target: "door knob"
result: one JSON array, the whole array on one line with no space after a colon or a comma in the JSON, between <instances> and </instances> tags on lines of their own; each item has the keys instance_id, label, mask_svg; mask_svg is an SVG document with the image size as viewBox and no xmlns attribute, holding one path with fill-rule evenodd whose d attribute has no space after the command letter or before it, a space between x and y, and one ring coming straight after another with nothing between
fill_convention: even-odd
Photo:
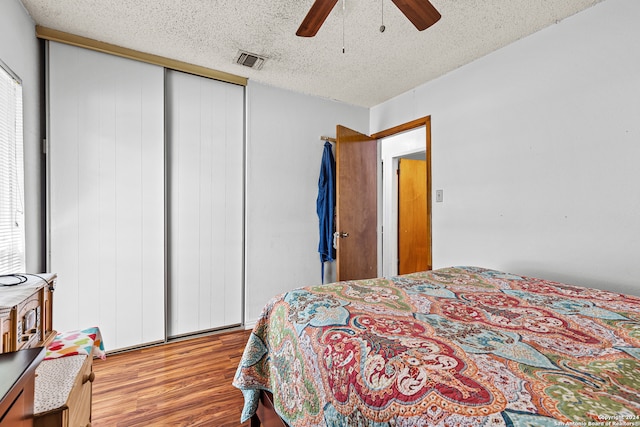
<instances>
[{"instance_id":1,"label":"door knob","mask_svg":"<svg viewBox=\"0 0 640 427\"><path fill-rule=\"evenodd\" d=\"M334 249L338 249L338 245L337 244L338 238L345 238L349 236L349 233L347 232L339 232L335 231L333 235L333 247Z\"/></svg>"}]
</instances>

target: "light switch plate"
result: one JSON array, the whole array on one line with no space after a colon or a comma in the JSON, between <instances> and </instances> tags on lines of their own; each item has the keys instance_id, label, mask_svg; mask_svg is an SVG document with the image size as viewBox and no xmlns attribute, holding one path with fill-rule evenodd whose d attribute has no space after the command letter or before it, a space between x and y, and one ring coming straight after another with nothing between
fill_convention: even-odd
<instances>
[{"instance_id":1,"label":"light switch plate","mask_svg":"<svg viewBox=\"0 0 640 427\"><path fill-rule=\"evenodd\" d=\"M440 190L436 190L436 202L443 202L443 191L441 188Z\"/></svg>"}]
</instances>

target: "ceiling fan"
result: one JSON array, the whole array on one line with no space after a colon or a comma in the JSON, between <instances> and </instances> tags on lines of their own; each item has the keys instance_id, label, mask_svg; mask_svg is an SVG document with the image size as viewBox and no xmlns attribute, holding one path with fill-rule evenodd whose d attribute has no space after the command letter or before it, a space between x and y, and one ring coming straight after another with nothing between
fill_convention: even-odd
<instances>
[{"instance_id":1,"label":"ceiling fan","mask_svg":"<svg viewBox=\"0 0 640 427\"><path fill-rule=\"evenodd\" d=\"M400 10L414 25L420 32L434 24L440 19L441 15L428 0L391 0ZM314 37L318 31L338 1L339 0L315 0L315 1L296 33L297 36L306 37Z\"/></svg>"}]
</instances>

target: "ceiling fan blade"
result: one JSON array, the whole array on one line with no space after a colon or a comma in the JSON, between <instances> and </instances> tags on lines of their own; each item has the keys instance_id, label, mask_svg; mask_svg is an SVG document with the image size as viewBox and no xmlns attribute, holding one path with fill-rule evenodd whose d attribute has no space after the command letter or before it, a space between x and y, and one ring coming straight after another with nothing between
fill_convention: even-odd
<instances>
[{"instance_id":1,"label":"ceiling fan blade","mask_svg":"<svg viewBox=\"0 0 640 427\"><path fill-rule=\"evenodd\" d=\"M419 31L422 31L436 23L441 17L440 13L435 8L428 0L392 0L394 3L402 12L414 25Z\"/></svg>"},{"instance_id":2,"label":"ceiling fan blade","mask_svg":"<svg viewBox=\"0 0 640 427\"><path fill-rule=\"evenodd\" d=\"M314 37L334 7L338 0L315 0L315 1L296 33L297 36L306 37Z\"/></svg>"}]
</instances>

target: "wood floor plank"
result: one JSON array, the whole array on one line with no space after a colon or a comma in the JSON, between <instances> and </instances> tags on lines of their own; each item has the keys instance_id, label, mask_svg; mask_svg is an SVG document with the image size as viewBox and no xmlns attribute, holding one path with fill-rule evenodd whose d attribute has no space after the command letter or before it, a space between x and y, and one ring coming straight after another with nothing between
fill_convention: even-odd
<instances>
[{"instance_id":1,"label":"wood floor plank","mask_svg":"<svg viewBox=\"0 0 640 427\"><path fill-rule=\"evenodd\" d=\"M186 427L211 426L224 427L239 426L248 427L250 423L241 424L240 419L243 403L242 392L230 385L251 331L237 331L192 339L108 356L105 360L95 360L93 367L96 377L93 386L92 427L182 426Z\"/></svg>"}]
</instances>

